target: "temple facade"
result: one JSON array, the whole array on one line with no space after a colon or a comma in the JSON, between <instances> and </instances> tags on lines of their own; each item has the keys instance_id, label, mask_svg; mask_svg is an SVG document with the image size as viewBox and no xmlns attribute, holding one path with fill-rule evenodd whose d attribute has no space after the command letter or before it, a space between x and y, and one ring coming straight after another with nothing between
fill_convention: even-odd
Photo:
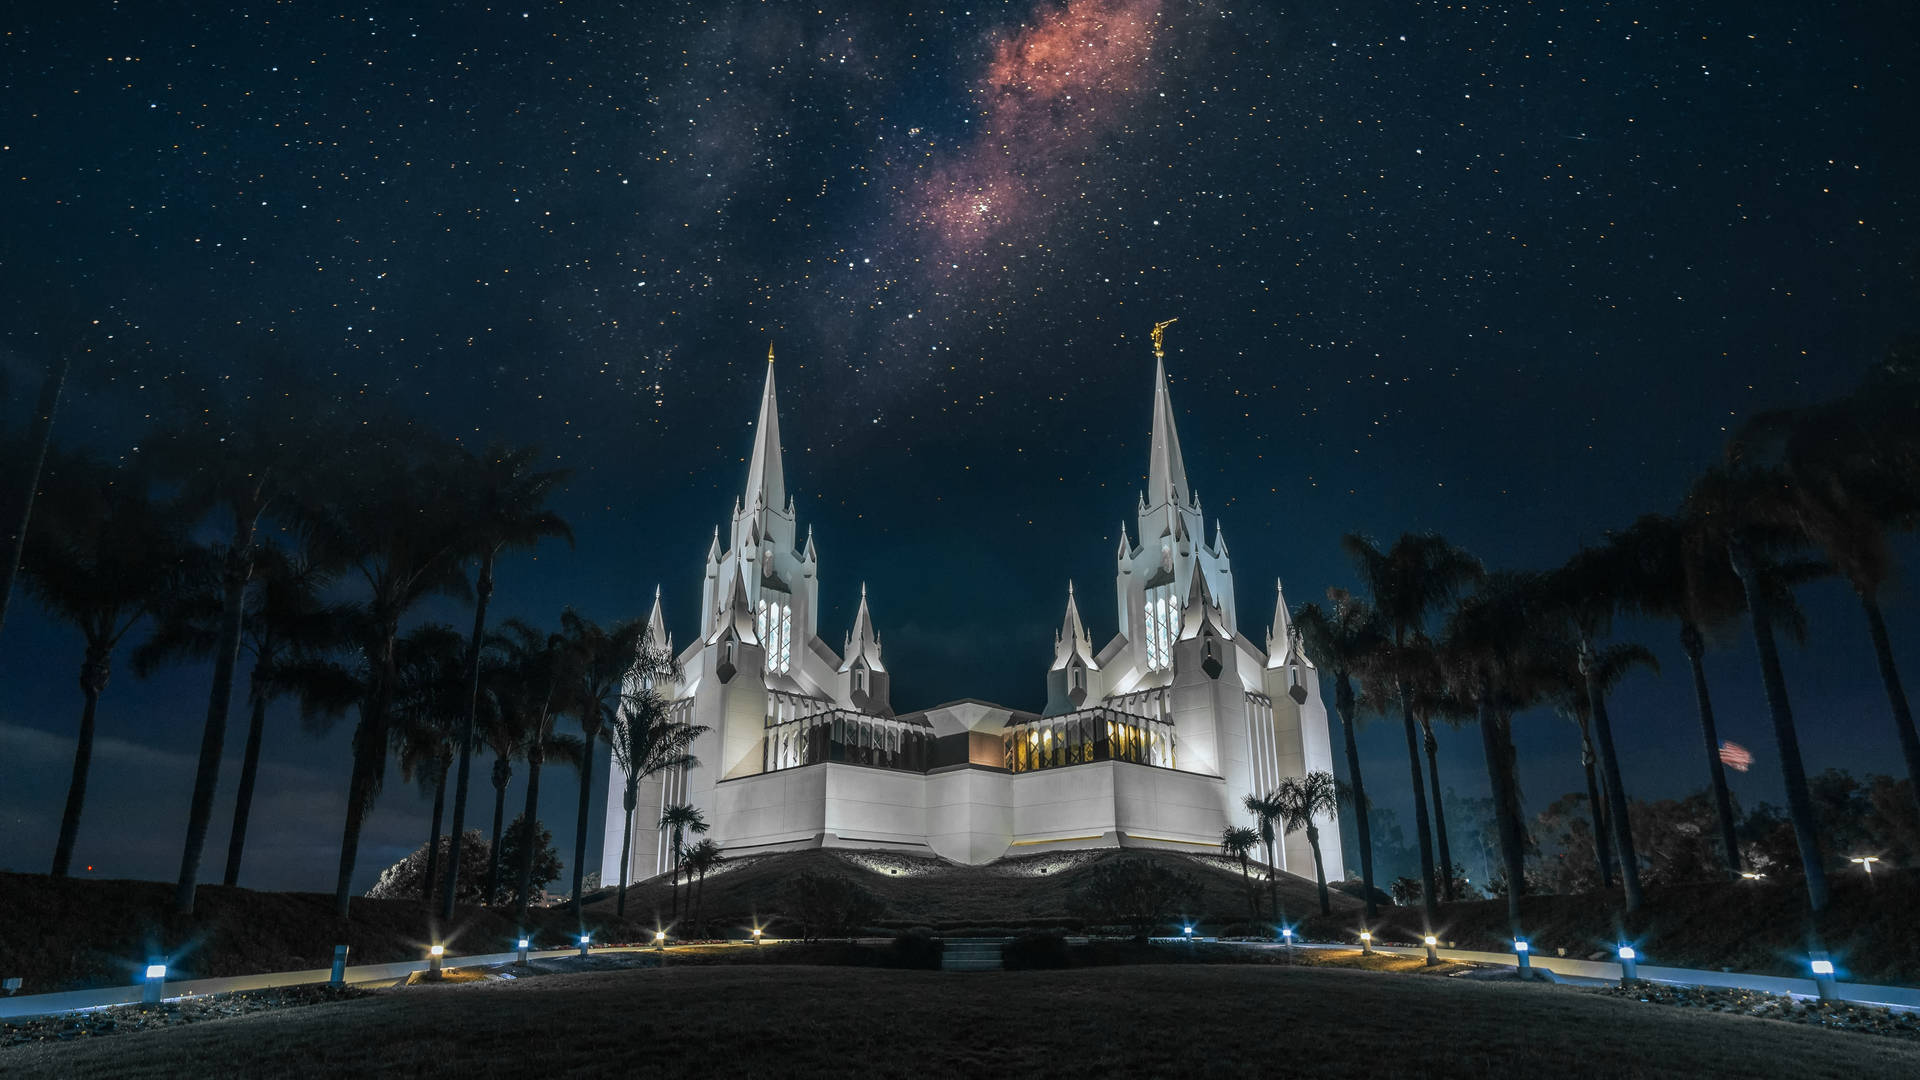
<instances>
[{"instance_id":1,"label":"temple facade","mask_svg":"<svg viewBox=\"0 0 1920 1080\"><path fill-rule=\"evenodd\" d=\"M976 865L1014 854L1094 847L1148 847L1216 854L1224 826L1253 823L1241 800L1308 771L1333 770L1326 711L1312 663L1301 650L1279 588L1260 645L1238 622L1231 560L1219 523L1207 543L1200 502L1188 485L1157 333L1148 483L1114 552L1117 634L1096 649L1070 584L1051 660L1043 657L1047 704L1038 714L969 699L901 715L891 707L889 672L863 585L854 620L836 651L819 632L820 562L811 529L802 538L784 473L774 371L770 354L744 490L725 529L716 529L704 563L698 635L677 652L680 678L661 688L674 719L706 726L693 751L700 764L641 782L629 879L642 880L670 869L669 840L657 824L665 807L685 803L702 810L713 838L733 855L826 846L918 852ZM601 882L619 881L625 776L615 764L607 770ZM1303 832L1285 839L1280 869L1311 878L1314 865ZM1320 830L1328 881L1344 878L1339 827L1330 820ZM672 650L658 590L649 622L653 643Z\"/></svg>"}]
</instances>

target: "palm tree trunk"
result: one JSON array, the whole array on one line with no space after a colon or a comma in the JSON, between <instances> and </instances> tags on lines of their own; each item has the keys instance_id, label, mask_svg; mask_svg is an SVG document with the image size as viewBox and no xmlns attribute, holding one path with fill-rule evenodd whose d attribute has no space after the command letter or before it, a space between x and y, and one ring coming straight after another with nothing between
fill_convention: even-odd
<instances>
[{"instance_id":1,"label":"palm tree trunk","mask_svg":"<svg viewBox=\"0 0 1920 1080\"><path fill-rule=\"evenodd\" d=\"M469 694L460 729L459 759L453 807L452 833L457 845L464 828L464 817L469 788L474 734L476 728L480 659L487 610L493 589L494 550L490 549L484 554L476 586L476 606L474 628L470 639L467 659ZM450 860L447 876L442 888L440 916L445 921L453 917L461 860L456 856Z\"/></svg>"},{"instance_id":2,"label":"palm tree trunk","mask_svg":"<svg viewBox=\"0 0 1920 1080\"><path fill-rule=\"evenodd\" d=\"M32 509L43 470L58 402L71 362L71 352L63 351L55 361L42 383L28 440L29 461L22 477L22 487L7 525L9 531L0 554L0 628L3 628L13 582L21 562Z\"/></svg>"},{"instance_id":3,"label":"palm tree trunk","mask_svg":"<svg viewBox=\"0 0 1920 1080\"><path fill-rule=\"evenodd\" d=\"M1437 767L1437 741L1429 719L1421 719L1424 748L1428 766L1439 862L1438 870L1443 898L1451 903L1455 898L1453 866L1444 815L1442 788Z\"/></svg>"},{"instance_id":4,"label":"palm tree trunk","mask_svg":"<svg viewBox=\"0 0 1920 1080\"><path fill-rule=\"evenodd\" d=\"M1352 792L1352 803L1356 811L1356 821L1366 917L1370 920L1377 917L1377 905L1374 898L1373 869L1369 806L1365 794L1353 722L1354 697L1349 674L1342 670L1337 676L1335 704L1342 730Z\"/></svg>"},{"instance_id":5,"label":"palm tree trunk","mask_svg":"<svg viewBox=\"0 0 1920 1080\"><path fill-rule=\"evenodd\" d=\"M1279 869L1276 854L1276 839L1269 835L1266 839L1266 845L1269 858L1269 877L1270 911L1271 917L1276 921L1280 920L1277 886L1277 881Z\"/></svg>"},{"instance_id":6,"label":"palm tree trunk","mask_svg":"<svg viewBox=\"0 0 1920 1080\"><path fill-rule=\"evenodd\" d=\"M1624 888L1626 911L1633 912L1640 908L1643 898L1626 796L1605 703L1605 695L1593 672L1587 671L1586 680L1601 775L1607 797L1613 843L1619 858L1620 876Z\"/></svg>"},{"instance_id":7,"label":"palm tree trunk","mask_svg":"<svg viewBox=\"0 0 1920 1080\"><path fill-rule=\"evenodd\" d=\"M1424 929L1430 933L1437 920L1437 893L1435 873L1433 845L1420 759L1421 753L1420 742L1412 713L1407 685L1403 682L1398 686L1403 706L1403 723L1410 759L1412 792L1415 804L1415 815L1420 854L1423 885Z\"/></svg>"},{"instance_id":8,"label":"palm tree trunk","mask_svg":"<svg viewBox=\"0 0 1920 1080\"><path fill-rule=\"evenodd\" d=\"M193 912L199 868L213 809L245 613L246 592L252 569L253 524L248 520L237 527L234 542L225 559L222 622L214 659L213 677L175 897L176 909L184 915Z\"/></svg>"},{"instance_id":9,"label":"palm tree trunk","mask_svg":"<svg viewBox=\"0 0 1920 1080\"><path fill-rule=\"evenodd\" d=\"M1890 703L1898 737L1906 763L1916 807L1920 809L1920 736L1916 732L1908 701L1903 689L1880 608L1875 597L1863 592L1860 597L1866 613L1880 671Z\"/></svg>"},{"instance_id":10,"label":"palm tree trunk","mask_svg":"<svg viewBox=\"0 0 1920 1080\"><path fill-rule=\"evenodd\" d=\"M682 834L677 830L673 833L671 848L672 864L670 919L677 919L679 913L681 845Z\"/></svg>"},{"instance_id":11,"label":"palm tree trunk","mask_svg":"<svg viewBox=\"0 0 1920 1080\"><path fill-rule=\"evenodd\" d=\"M1608 808L1599 787L1594 765L1596 759L1591 738L1583 733L1582 759L1587 789L1590 820L1597 865L1603 889L1610 891L1614 884L1613 865L1610 840Z\"/></svg>"},{"instance_id":12,"label":"palm tree trunk","mask_svg":"<svg viewBox=\"0 0 1920 1080\"><path fill-rule=\"evenodd\" d=\"M445 802L447 768L443 765L439 770L436 782L430 836L427 851L427 861L421 889L421 901L431 902L438 876L440 841ZM450 845L449 862L458 861L458 847Z\"/></svg>"},{"instance_id":13,"label":"palm tree trunk","mask_svg":"<svg viewBox=\"0 0 1920 1080\"><path fill-rule=\"evenodd\" d=\"M523 814L527 826L519 865L516 869L518 893L516 907L517 925L523 932L526 926L530 898L532 865L536 843L536 829L540 779L544 756L537 748L529 752L528 786ZM537 730L534 738L539 737Z\"/></svg>"},{"instance_id":14,"label":"palm tree trunk","mask_svg":"<svg viewBox=\"0 0 1920 1080\"><path fill-rule=\"evenodd\" d=\"M489 858L489 868L484 891L484 904L491 906L498 902L497 892L501 858L500 850L501 846L506 789L511 777L511 766L504 756L496 757L493 772L493 784L495 790Z\"/></svg>"},{"instance_id":15,"label":"palm tree trunk","mask_svg":"<svg viewBox=\"0 0 1920 1080\"><path fill-rule=\"evenodd\" d=\"M370 808L384 771L388 722L387 713L394 676L393 659L394 642L399 632L396 617L383 622L372 659L374 685L354 734L354 762L349 784L347 814L337 875L335 903L338 919L348 919L351 906L351 881L357 858L357 848L365 815Z\"/></svg>"},{"instance_id":16,"label":"palm tree trunk","mask_svg":"<svg viewBox=\"0 0 1920 1080\"><path fill-rule=\"evenodd\" d=\"M624 819L624 831L619 874L618 898L616 911L617 917L624 918L628 888L629 869L634 819L634 811L637 801L637 783L631 780L626 785L623 793Z\"/></svg>"},{"instance_id":17,"label":"palm tree trunk","mask_svg":"<svg viewBox=\"0 0 1920 1080\"><path fill-rule=\"evenodd\" d=\"M694 899L694 923L696 929L700 928L702 923L704 892L704 880L705 872L703 868L699 874Z\"/></svg>"},{"instance_id":18,"label":"palm tree trunk","mask_svg":"<svg viewBox=\"0 0 1920 1080\"><path fill-rule=\"evenodd\" d=\"M573 867L573 905L576 918L584 929L584 869L594 760L598 727L591 730L583 730L585 737L580 769L581 775L577 814L577 821Z\"/></svg>"},{"instance_id":19,"label":"palm tree trunk","mask_svg":"<svg viewBox=\"0 0 1920 1080\"><path fill-rule=\"evenodd\" d=\"M1719 743L1712 705L1703 665L1704 642L1696 625L1689 621L1682 623L1680 633L1682 647L1690 662L1711 787L1721 832L1721 839L1725 861L1731 875L1737 876L1743 868L1735 830L1735 822L1723 763L1719 755Z\"/></svg>"},{"instance_id":20,"label":"palm tree trunk","mask_svg":"<svg viewBox=\"0 0 1920 1080\"><path fill-rule=\"evenodd\" d=\"M1781 762L1790 819L1793 824L1805 876L1811 911L1816 919L1828 904L1828 889L1812 806L1786 686L1771 623L1771 603L1765 584L1759 580L1760 569L1744 538L1736 534L1729 542L1729 557L1735 571L1741 578L1762 670L1763 682Z\"/></svg>"},{"instance_id":21,"label":"palm tree trunk","mask_svg":"<svg viewBox=\"0 0 1920 1080\"><path fill-rule=\"evenodd\" d=\"M250 720L237 792L235 810L223 883L230 887L237 885L250 813L250 806L256 782L267 706L266 695L262 689L261 664L256 662L254 675L250 682Z\"/></svg>"},{"instance_id":22,"label":"palm tree trunk","mask_svg":"<svg viewBox=\"0 0 1920 1080\"><path fill-rule=\"evenodd\" d=\"M1319 904L1323 916L1331 914L1330 897L1323 866L1318 827L1309 823L1306 830L1315 865Z\"/></svg>"},{"instance_id":23,"label":"palm tree trunk","mask_svg":"<svg viewBox=\"0 0 1920 1080\"><path fill-rule=\"evenodd\" d=\"M83 664L80 678L84 702L76 744L72 774L51 872L56 879L68 876L80 818L86 795L98 700L108 677L108 659L105 648L89 644Z\"/></svg>"},{"instance_id":24,"label":"palm tree trunk","mask_svg":"<svg viewBox=\"0 0 1920 1080\"><path fill-rule=\"evenodd\" d=\"M1243 874L1243 881L1248 891L1251 917L1254 922L1259 922L1257 891L1251 882L1247 856L1244 851L1238 856Z\"/></svg>"},{"instance_id":25,"label":"palm tree trunk","mask_svg":"<svg viewBox=\"0 0 1920 1080\"><path fill-rule=\"evenodd\" d=\"M1496 822L1506 880L1510 931L1515 938L1523 937L1520 900L1526 889L1524 853L1524 841L1517 812L1516 779L1513 774L1515 760L1510 735L1498 718L1491 704L1491 686L1482 678L1478 719L1483 737L1483 748L1495 804Z\"/></svg>"}]
</instances>

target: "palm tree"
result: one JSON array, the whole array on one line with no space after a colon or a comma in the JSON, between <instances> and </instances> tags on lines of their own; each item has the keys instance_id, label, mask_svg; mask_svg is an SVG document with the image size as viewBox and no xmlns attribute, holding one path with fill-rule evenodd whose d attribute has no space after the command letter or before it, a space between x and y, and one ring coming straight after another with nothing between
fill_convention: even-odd
<instances>
[{"instance_id":1,"label":"palm tree","mask_svg":"<svg viewBox=\"0 0 1920 1080\"><path fill-rule=\"evenodd\" d=\"M1323 915L1331 915L1330 898L1324 870L1317 820L1321 818L1337 819L1339 795L1335 779L1329 771L1311 771L1299 777L1284 778L1271 797L1278 803L1286 832L1290 833L1304 829L1314 858L1320 908Z\"/></svg>"},{"instance_id":2,"label":"palm tree","mask_svg":"<svg viewBox=\"0 0 1920 1080\"><path fill-rule=\"evenodd\" d=\"M1335 711L1341 725L1355 811L1366 913L1369 919L1377 918L1369 814L1355 733L1357 725L1353 684L1355 674L1366 669L1372 656L1385 640L1377 617L1367 604L1343 589L1328 588L1326 609L1310 603L1296 612L1293 620L1308 654L1335 679Z\"/></svg>"},{"instance_id":3,"label":"palm tree","mask_svg":"<svg viewBox=\"0 0 1920 1080\"><path fill-rule=\"evenodd\" d=\"M569 660L561 634L544 634L520 619L507 619L492 639L510 679L506 684L520 701L515 707L526 719L524 755L528 765L528 780L523 817L536 822L541 778L546 760L577 765L584 747L576 737L555 733L554 726L562 711L562 695L568 687L566 666ZM517 883L516 916L518 927L526 928L531 884L533 846L524 844L519 867L514 868Z\"/></svg>"},{"instance_id":4,"label":"palm tree","mask_svg":"<svg viewBox=\"0 0 1920 1080\"><path fill-rule=\"evenodd\" d=\"M463 453L456 483L467 503L465 543L478 558L474 624L467 655L467 701L458 736L458 766L453 811L452 835L462 836L480 696L480 656L486 637L486 614L494 586L494 567L499 554L508 549L534 549L543 538L560 537L572 545L572 532L565 521L545 506L569 474L566 470L536 470L537 451L530 447L508 447L492 443L479 457ZM457 859L442 886L440 918L452 918L459 870Z\"/></svg>"},{"instance_id":5,"label":"palm tree","mask_svg":"<svg viewBox=\"0 0 1920 1080\"><path fill-rule=\"evenodd\" d=\"M1608 632L1615 611L1635 593L1636 559L1631 548L1612 540L1603 545L1584 547L1547 576L1545 586L1551 607L1574 631L1579 666L1589 701L1589 716L1613 845L1618 861L1627 912L1639 910L1644 898L1627 797L1606 703L1599 639Z\"/></svg>"},{"instance_id":6,"label":"palm tree","mask_svg":"<svg viewBox=\"0 0 1920 1080\"><path fill-rule=\"evenodd\" d=\"M1454 661L1450 673L1461 697L1475 705L1489 777L1506 881L1510 930L1518 938L1521 934L1521 898L1526 891L1525 858L1527 844L1517 773L1517 757L1511 739L1511 713L1531 699L1530 670L1540 650L1543 621L1538 615L1539 583L1538 576L1503 572L1489 575L1476 591L1463 599L1448 620L1445 631L1446 650Z\"/></svg>"},{"instance_id":7,"label":"palm tree","mask_svg":"<svg viewBox=\"0 0 1920 1080\"><path fill-rule=\"evenodd\" d=\"M613 762L624 773L623 802L625 825L621 858L617 916L624 917L638 786L645 779L668 771L695 767L699 762L689 751L697 737L711 729L706 726L680 722L669 717L655 684L674 678L678 672L671 656L652 645L650 634L636 663L635 672L612 730Z\"/></svg>"},{"instance_id":8,"label":"palm tree","mask_svg":"<svg viewBox=\"0 0 1920 1080\"><path fill-rule=\"evenodd\" d=\"M687 850L684 859L690 880L697 879L697 883L694 887L693 922L697 928L702 926L700 917L703 898L703 888L705 875L725 861L725 857L720 846L711 839L702 839Z\"/></svg>"},{"instance_id":9,"label":"palm tree","mask_svg":"<svg viewBox=\"0 0 1920 1080\"><path fill-rule=\"evenodd\" d=\"M4 523L7 532L0 546L0 628L3 628L15 577L24 557L31 517L49 450L53 424L59 401L72 361L72 351L63 349L56 353L41 384L30 428L24 443L8 445L9 457L26 463L10 508L0 503L0 508L10 511Z\"/></svg>"},{"instance_id":10,"label":"palm tree","mask_svg":"<svg viewBox=\"0 0 1920 1080\"><path fill-rule=\"evenodd\" d=\"M1391 648L1381 650L1375 662L1389 665L1400 702L1409 758L1423 880L1424 919L1428 930L1436 920L1438 899L1433 843L1420 764L1421 743L1416 729L1412 689L1406 672L1400 669L1406 647L1423 630L1428 616L1484 576L1485 570L1476 558L1435 534L1403 534L1384 552L1366 537L1352 533L1342 538L1342 547L1353 561L1378 613Z\"/></svg>"},{"instance_id":11,"label":"palm tree","mask_svg":"<svg viewBox=\"0 0 1920 1080\"><path fill-rule=\"evenodd\" d=\"M1243 873L1243 880L1247 886L1252 917L1257 921L1259 917L1257 902L1257 891L1252 887L1248 863L1248 856L1260 842L1260 836L1254 829L1246 826L1229 825L1223 829L1220 842L1223 853L1238 860Z\"/></svg>"},{"instance_id":12,"label":"palm tree","mask_svg":"<svg viewBox=\"0 0 1920 1080\"><path fill-rule=\"evenodd\" d=\"M1438 771L1437 740L1434 730L1434 719L1455 724L1472 713L1450 689L1446 669L1453 659L1444 655L1442 648L1423 634L1416 634L1400 658L1406 672L1406 682L1412 693L1412 711L1420 727L1426 760L1438 859L1438 868L1442 898L1449 902L1456 899L1454 865L1451 855L1445 817L1443 787Z\"/></svg>"},{"instance_id":13,"label":"palm tree","mask_svg":"<svg viewBox=\"0 0 1920 1080\"><path fill-rule=\"evenodd\" d=\"M423 793L431 792L433 807L426 868L422 881L421 900L431 902L438 877L441 828L445 805L447 775L452 764L465 646L460 633L447 624L425 624L410 631L396 643L396 682L392 707L391 737L403 778L417 782ZM459 862L459 833L454 833L448 872Z\"/></svg>"},{"instance_id":14,"label":"palm tree","mask_svg":"<svg viewBox=\"0 0 1920 1080\"><path fill-rule=\"evenodd\" d=\"M242 860L268 707L275 699L294 689L281 674L283 666L318 656L342 643L343 624L340 613L320 600L333 579L332 569L317 565L303 552L291 554L272 544L260 544L253 555L254 569L240 648L253 658L248 684L249 724L238 787L223 884L236 886ZM197 574L194 587L170 598L159 614L156 630L134 655L134 670L143 678L165 663L210 657L219 643L223 596L216 575Z\"/></svg>"},{"instance_id":15,"label":"palm tree","mask_svg":"<svg viewBox=\"0 0 1920 1080\"><path fill-rule=\"evenodd\" d=\"M67 876L86 795L98 703L109 677L112 654L128 633L173 591L187 557L176 514L149 497L147 478L136 470L112 468L56 452L47 470L41 511L30 533L22 562L28 586L50 615L77 628L86 642L79 680L84 699L70 784L51 870L54 877Z\"/></svg>"},{"instance_id":16,"label":"palm tree","mask_svg":"<svg viewBox=\"0 0 1920 1080\"><path fill-rule=\"evenodd\" d=\"M1775 570L1782 552L1800 544L1805 536L1778 527L1779 507L1791 483L1780 470L1752 465L1740 459L1736 448L1728 464L1715 467L1698 479L1688 497L1690 506L1705 517L1716 538L1725 546L1731 567L1740 578L1761 667L1762 679L1781 763L1786 798L1805 877L1811 911L1817 917L1827 906L1828 888L1811 799L1775 635Z\"/></svg>"},{"instance_id":17,"label":"palm tree","mask_svg":"<svg viewBox=\"0 0 1920 1080\"><path fill-rule=\"evenodd\" d=\"M573 869L573 901L576 917L583 917L586 846L592 793L594 759L601 739L611 737L610 727L619 721L624 683L641 654L640 647L647 630L644 619L625 620L604 628L570 608L562 612L566 676L556 697L581 727L583 745L579 765L581 775Z\"/></svg>"},{"instance_id":18,"label":"palm tree","mask_svg":"<svg viewBox=\"0 0 1920 1080\"><path fill-rule=\"evenodd\" d=\"M299 513L301 527L320 559L348 567L365 585L365 594L349 608L356 653L352 674L358 689L353 755L335 896L336 915L347 918L361 827L381 787L387 759L392 701L396 679L395 644L402 619L423 600L434 595L465 597L468 591L460 560L466 538L463 507L452 494L445 448L407 428L347 443L339 449L324 482L305 493Z\"/></svg>"},{"instance_id":19,"label":"palm tree","mask_svg":"<svg viewBox=\"0 0 1920 1080\"><path fill-rule=\"evenodd\" d=\"M496 641L489 641L493 647L483 664L482 684L486 705L482 713L487 719L480 732L482 743L495 755L490 777L495 791L488 873L482 901L489 906L497 902L506 791L512 777L512 760L526 754L533 703L521 671L501 655Z\"/></svg>"},{"instance_id":20,"label":"palm tree","mask_svg":"<svg viewBox=\"0 0 1920 1080\"><path fill-rule=\"evenodd\" d=\"M1243 807L1254 816L1257 831L1266 849L1269 874L1270 909L1272 917L1276 919L1280 918L1277 890L1278 866L1275 823L1284 815L1284 808L1278 800L1277 792L1270 792L1265 795L1249 794L1243 798Z\"/></svg>"},{"instance_id":21,"label":"palm tree","mask_svg":"<svg viewBox=\"0 0 1920 1080\"><path fill-rule=\"evenodd\" d=\"M668 831L672 866L672 914L677 917L679 909L679 875L683 852L684 837L688 834L705 834L710 828L700 810L688 804L675 804L666 808L658 827Z\"/></svg>"}]
</instances>

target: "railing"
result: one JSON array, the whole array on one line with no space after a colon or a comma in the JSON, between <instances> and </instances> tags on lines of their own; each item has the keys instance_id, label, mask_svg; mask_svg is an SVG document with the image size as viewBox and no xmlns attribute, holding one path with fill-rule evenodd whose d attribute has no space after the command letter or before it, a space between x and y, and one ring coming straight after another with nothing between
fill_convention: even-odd
<instances>
[{"instance_id":1,"label":"railing","mask_svg":"<svg viewBox=\"0 0 1920 1080\"><path fill-rule=\"evenodd\" d=\"M930 726L833 707L788 719L769 717L763 763L765 773L829 762L850 763L917 773L927 772L933 744L933 734Z\"/></svg>"},{"instance_id":2,"label":"railing","mask_svg":"<svg viewBox=\"0 0 1920 1080\"><path fill-rule=\"evenodd\" d=\"M1057 716L1009 723L1004 733L1005 769L1018 773L1106 761L1120 761L1165 768L1175 768L1175 739L1173 726L1169 721L1123 712L1103 705Z\"/></svg>"}]
</instances>

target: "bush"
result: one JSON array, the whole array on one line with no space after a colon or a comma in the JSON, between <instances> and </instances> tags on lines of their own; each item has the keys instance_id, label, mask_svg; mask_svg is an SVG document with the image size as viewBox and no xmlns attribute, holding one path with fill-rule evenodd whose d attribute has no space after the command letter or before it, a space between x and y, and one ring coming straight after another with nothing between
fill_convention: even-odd
<instances>
[{"instance_id":1,"label":"bush","mask_svg":"<svg viewBox=\"0 0 1920 1080\"><path fill-rule=\"evenodd\" d=\"M1074 903L1084 911L1089 922L1125 925L1137 941L1145 942L1154 930L1166 926L1201 894L1199 882L1193 877L1150 859L1122 856L1102 862L1087 873L1080 888L1074 895Z\"/></svg>"},{"instance_id":2,"label":"bush","mask_svg":"<svg viewBox=\"0 0 1920 1080\"><path fill-rule=\"evenodd\" d=\"M432 898L422 896L428 853L427 845L423 844L404 859L386 868L364 896L377 899L438 899L441 887L437 879ZM480 830L476 828L464 831L461 847L461 872L455 901L470 904L481 902L489 862L490 846ZM447 874L450 837L442 836L438 841L437 875Z\"/></svg>"},{"instance_id":3,"label":"bush","mask_svg":"<svg viewBox=\"0 0 1920 1080\"><path fill-rule=\"evenodd\" d=\"M924 970L939 970L942 965L943 943L929 928L917 927L897 934L893 938L889 963L890 967Z\"/></svg>"},{"instance_id":4,"label":"bush","mask_svg":"<svg viewBox=\"0 0 1920 1080\"><path fill-rule=\"evenodd\" d=\"M801 940L850 936L854 928L873 923L882 913L884 907L877 897L848 878L837 874L809 871L790 878L783 886L780 893L786 916L799 924Z\"/></svg>"},{"instance_id":5,"label":"bush","mask_svg":"<svg viewBox=\"0 0 1920 1080\"><path fill-rule=\"evenodd\" d=\"M1003 951L1003 966L1009 970L1043 970L1062 969L1069 966L1068 951L1064 934L1058 932L1027 933L1006 944Z\"/></svg>"}]
</instances>

